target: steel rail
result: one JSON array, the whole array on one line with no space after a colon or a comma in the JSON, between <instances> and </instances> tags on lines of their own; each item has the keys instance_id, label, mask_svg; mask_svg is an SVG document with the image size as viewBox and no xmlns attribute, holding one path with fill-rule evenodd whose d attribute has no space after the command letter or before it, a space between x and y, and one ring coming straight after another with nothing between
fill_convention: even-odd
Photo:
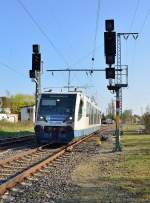
<instances>
[{"instance_id":1,"label":"steel rail","mask_svg":"<svg viewBox=\"0 0 150 203\"><path fill-rule=\"evenodd\" d=\"M34 139L35 135L33 134L28 136L23 136L10 138L0 139L0 149L1 149L6 146L16 143L23 142Z\"/></svg>"},{"instance_id":2,"label":"steel rail","mask_svg":"<svg viewBox=\"0 0 150 203\"><path fill-rule=\"evenodd\" d=\"M42 148L46 147L48 145L45 145L38 147L34 149L29 150L15 155L14 156L10 156L10 157L4 160L0 160L0 166L4 166L5 164L9 163L18 159L22 159L24 157L39 151L43 149Z\"/></svg>"},{"instance_id":3,"label":"steel rail","mask_svg":"<svg viewBox=\"0 0 150 203\"><path fill-rule=\"evenodd\" d=\"M98 132L101 133L106 130L107 130L108 126L107 127L102 129L87 136L83 137L80 139L71 143L70 143L66 146L61 147L60 149L54 152L46 158L43 160L41 160L27 168L28 169L25 169L17 175L15 176L14 176L5 182L0 185L0 195L2 195L8 190L9 190L15 186L26 178L38 172L43 169L47 166L52 162L63 155L66 152L74 150L72 149L74 148L81 143L87 140L93 136L95 136ZM7 161L11 161L11 158L5 161L1 161L1 163L0 165L4 165L2 164L9 162ZM17 159L20 157L21 160L21 156L17 155L13 158ZM32 151L34 152L38 150L37 149L33 149ZM30 152L25 152L27 153L22 153L27 155ZM31 153L31 149L30 151Z\"/></svg>"}]
</instances>

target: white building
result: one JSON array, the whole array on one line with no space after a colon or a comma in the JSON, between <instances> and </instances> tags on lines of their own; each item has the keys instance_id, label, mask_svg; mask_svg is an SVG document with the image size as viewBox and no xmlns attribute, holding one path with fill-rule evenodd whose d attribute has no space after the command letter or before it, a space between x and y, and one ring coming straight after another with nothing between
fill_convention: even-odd
<instances>
[{"instance_id":1,"label":"white building","mask_svg":"<svg viewBox=\"0 0 150 203\"><path fill-rule=\"evenodd\" d=\"M28 121L35 122L35 106L33 105L31 106L27 106L21 107L21 121Z\"/></svg>"},{"instance_id":2,"label":"white building","mask_svg":"<svg viewBox=\"0 0 150 203\"><path fill-rule=\"evenodd\" d=\"M5 121L14 123L18 122L18 114L12 114L0 113L0 119L1 121Z\"/></svg>"}]
</instances>

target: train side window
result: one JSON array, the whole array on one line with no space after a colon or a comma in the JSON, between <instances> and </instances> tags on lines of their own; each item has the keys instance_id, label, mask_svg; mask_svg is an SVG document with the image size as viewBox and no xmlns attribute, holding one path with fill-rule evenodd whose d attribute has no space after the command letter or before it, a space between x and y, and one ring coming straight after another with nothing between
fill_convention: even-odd
<instances>
[{"instance_id":1,"label":"train side window","mask_svg":"<svg viewBox=\"0 0 150 203\"><path fill-rule=\"evenodd\" d=\"M90 115L90 105L87 101L86 106L86 117L89 117Z\"/></svg>"},{"instance_id":2,"label":"train side window","mask_svg":"<svg viewBox=\"0 0 150 203\"><path fill-rule=\"evenodd\" d=\"M99 111L97 109L97 124L99 124Z\"/></svg>"},{"instance_id":3,"label":"train side window","mask_svg":"<svg viewBox=\"0 0 150 203\"><path fill-rule=\"evenodd\" d=\"M81 99L80 101L78 115L78 120L80 120L82 116L83 110L83 101Z\"/></svg>"},{"instance_id":4,"label":"train side window","mask_svg":"<svg viewBox=\"0 0 150 203\"><path fill-rule=\"evenodd\" d=\"M98 112L96 108L95 118L95 122L97 125L98 121Z\"/></svg>"},{"instance_id":5,"label":"train side window","mask_svg":"<svg viewBox=\"0 0 150 203\"><path fill-rule=\"evenodd\" d=\"M89 123L91 126L92 122L92 112L91 103L89 106Z\"/></svg>"},{"instance_id":6,"label":"train side window","mask_svg":"<svg viewBox=\"0 0 150 203\"><path fill-rule=\"evenodd\" d=\"M95 123L94 122L94 113L92 105L91 107L91 124Z\"/></svg>"},{"instance_id":7,"label":"train side window","mask_svg":"<svg viewBox=\"0 0 150 203\"><path fill-rule=\"evenodd\" d=\"M101 112L98 112L98 123L100 123L101 117Z\"/></svg>"}]
</instances>

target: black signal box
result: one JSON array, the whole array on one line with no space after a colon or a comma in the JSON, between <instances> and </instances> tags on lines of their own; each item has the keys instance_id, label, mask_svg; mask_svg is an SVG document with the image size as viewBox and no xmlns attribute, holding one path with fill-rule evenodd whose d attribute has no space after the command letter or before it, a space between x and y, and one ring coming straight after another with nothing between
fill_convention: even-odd
<instances>
[{"instance_id":1,"label":"black signal box","mask_svg":"<svg viewBox=\"0 0 150 203\"><path fill-rule=\"evenodd\" d=\"M32 47L33 49L33 53L39 53L40 51L40 46L38 44L34 44Z\"/></svg>"},{"instance_id":2,"label":"black signal box","mask_svg":"<svg viewBox=\"0 0 150 203\"><path fill-rule=\"evenodd\" d=\"M114 30L114 20L112 19L108 20L105 20L105 27L106 31L110 32Z\"/></svg>"},{"instance_id":3,"label":"black signal box","mask_svg":"<svg viewBox=\"0 0 150 203\"><path fill-rule=\"evenodd\" d=\"M115 68L106 68L106 79L115 79Z\"/></svg>"},{"instance_id":4,"label":"black signal box","mask_svg":"<svg viewBox=\"0 0 150 203\"><path fill-rule=\"evenodd\" d=\"M31 70L29 70L29 77L31 78L35 78L35 71Z\"/></svg>"},{"instance_id":5,"label":"black signal box","mask_svg":"<svg viewBox=\"0 0 150 203\"><path fill-rule=\"evenodd\" d=\"M41 69L41 54L39 53L35 53L37 54L32 54L32 70L34 71L37 70L35 71L40 71Z\"/></svg>"},{"instance_id":6,"label":"black signal box","mask_svg":"<svg viewBox=\"0 0 150 203\"><path fill-rule=\"evenodd\" d=\"M105 53L106 56L109 55L107 56L111 55L115 56L116 54L116 32L104 32L104 36L105 50L104 49Z\"/></svg>"},{"instance_id":7,"label":"black signal box","mask_svg":"<svg viewBox=\"0 0 150 203\"><path fill-rule=\"evenodd\" d=\"M106 55L106 64L114 64L115 62L115 56L113 55Z\"/></svg>"}]
</instances>

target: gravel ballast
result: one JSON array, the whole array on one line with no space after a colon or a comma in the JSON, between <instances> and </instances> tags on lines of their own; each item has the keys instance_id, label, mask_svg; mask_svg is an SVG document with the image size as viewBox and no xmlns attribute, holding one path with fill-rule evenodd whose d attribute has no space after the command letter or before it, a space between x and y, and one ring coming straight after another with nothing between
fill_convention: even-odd
<instances>
[{"instance_id":1,"label":"gravel ballast","mask_svg":"<svg viewBox=\"0 0 150 203\"><path fill-rule=\"evenodd\" d=\"M133 196L124 192L119 194L119 196L115 196L114 192L116 195L115 188L109 186L108 182L104 183L104 181L101 186L98 186L96 182L93 182L92 177L93 172L96 173L91 168L91 164L95 159L97 163L100 163L100 170L103 169L103 176L104 174L112 171L107 171L108 164L112 164L118 160L117 155L115 158L112 152L113 145L112 143L112 139L108 139L107 141L103 142L101 146L96 146L96 141L90 141L82 144L75 149L71 152L69 152L62 157L55 161L54 164L51 164L42 171L35 175L31 177L31 180L27 180L20 185L16 187L17 191L11 191L2 202L25 203L34 203L34 202L38 203L42 202L49 203L61 203L96 202L114 202L113 199L115 198L117 202L128 202L128 200L133 199ZM101 163L101 157L105 157L110 156L112 161L110 162L104 160L103 159ZM83 171L77 170L86 165L86 167ZM78 175L85 177L82 179L77 179ZM91 170L91 173L87 170ZM85 181L88 180L88 183Z\"/></svg>"}]
</instances>

